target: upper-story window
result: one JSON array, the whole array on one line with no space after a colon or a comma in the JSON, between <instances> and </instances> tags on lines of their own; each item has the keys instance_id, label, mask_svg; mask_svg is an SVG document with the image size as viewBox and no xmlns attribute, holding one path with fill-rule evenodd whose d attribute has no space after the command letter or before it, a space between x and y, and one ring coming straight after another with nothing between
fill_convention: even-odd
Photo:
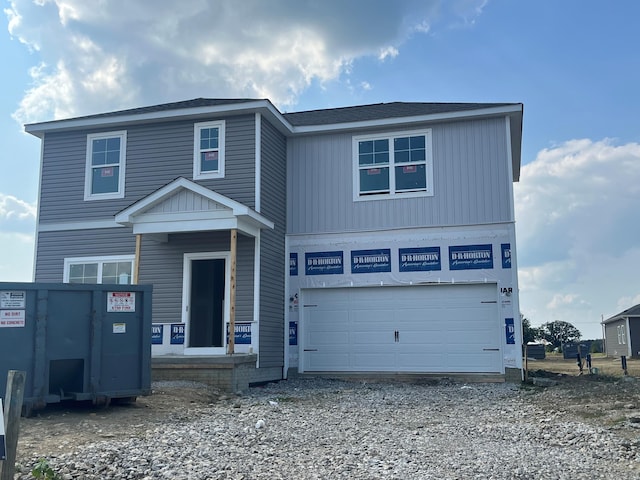
<instances>
[{"instance_id":1,"label":"upper-story window","mask_svg":"<svg viewBox=\"0 0 640 480\"><path fill-rule=\"evenodd\" d=\"M87 147L85 177L85 200L111 199L124 197L125 177L126 142L126 131L119 131L94 134L88 134L87 139Z\"/></svg>"},{"instance_id":2,"label":"upper-story window","mask_svg":"<svg viewBox=\"0 0 640 480\"><path fill-rule=\"evenodd\" d=\"M214 121L212 122L196 123L194 127L194 170L193 175L194 179L224 178L224 167L225 121Z\"/></svg>"},{"instance_id":3,"label":"upper-story window","mask_svg":"<svg viewBox=\"0 0 640 480\"><path fill-rule=\"evenodd\" d=\"M398 132L390 134L382 134L353 137L354 167L354 200L362 200L433 195L433 168L431 147L431 130L422 130L418 131Z\"/></svg>"}]
</instances>

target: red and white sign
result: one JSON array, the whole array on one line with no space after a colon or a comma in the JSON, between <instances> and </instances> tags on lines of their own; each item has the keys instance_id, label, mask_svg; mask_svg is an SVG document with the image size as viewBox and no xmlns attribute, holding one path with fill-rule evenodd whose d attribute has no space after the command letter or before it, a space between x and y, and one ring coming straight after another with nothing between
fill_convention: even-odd
<instances>
[{"instance_id":1,"label":"red and white sign","mask_svg":"<svg viewBox=\"0 0 640 480\"><path fill-rule=\"evenodd\" d=\"M0 310L0 328L7 327L25 327L25 318L26 320L25 310Z\"/></svg>"},{"instance_id":2,"label":"red and white sign","mask_svg":"<svg viewBox=\"0 0 640 480\"><path fill-rule=\"evenodd\" d=\"M135 312L135 292L107 292L107 312Z\"/></svg>"}]
</instances>

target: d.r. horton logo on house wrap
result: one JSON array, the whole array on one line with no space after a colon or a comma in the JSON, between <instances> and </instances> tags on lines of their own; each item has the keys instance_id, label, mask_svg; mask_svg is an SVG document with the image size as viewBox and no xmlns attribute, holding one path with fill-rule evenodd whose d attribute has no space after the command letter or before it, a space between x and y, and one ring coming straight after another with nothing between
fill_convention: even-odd
<instances>
[{"instance_id":1,"label":"d.r. horton logo on house wrap","mask_svg":"<svg viewBox=\"0 0 640 480\"><path fill-rule=\"evenodd\" d=\"M506 269L511 268L511 250L510 243L505 243L507 244L501 244L502 262L502 268Z\"/></svg>"},{"instance_id":2,"label":"d.r. horton logo on house wrap","mask_svg":"<svg viewBox=\"0 0 640 480\"><path fill-rule=\"evenodd\" d=\"M331 252L315 252L305 253L305 275L344 274L343 263L343 251L333 251Z\"/></svg>"},{"instance_id":3,"label":"d.r. horton logo on house wrap","mask_svg":"<svg viewBox=\"0 0 640 480\"><path fill-rule=\"evenodd\" d=\"M399 272L405 272L428 271L437 271L441 270L441 264L440 247L423 247L419 248L399 248Z\"/></svg>"},{"instance_id":4,"label":"d.r. horton logo on house wrap","mask_svg":"<svg viewBox=\"0 0 640 480\"><path fill-rule=\"evenodd\" d=\"M391 249L377 249L375 250L359 250L351 251L351 272L355 274L360 273L387 272L391 272Z\"/></svg>"},{"instance_id":5,"label":"d.r. horton logo on house wrap","mask_svg":"<svg viewBox=\"0 0 640 480\"><path fill-rule=\"evenodd\" d=\"M485 245L449 246L449 266L450 270L485 269L493 269L493 256L491 243Z\"/></svg>"}]
</instances>

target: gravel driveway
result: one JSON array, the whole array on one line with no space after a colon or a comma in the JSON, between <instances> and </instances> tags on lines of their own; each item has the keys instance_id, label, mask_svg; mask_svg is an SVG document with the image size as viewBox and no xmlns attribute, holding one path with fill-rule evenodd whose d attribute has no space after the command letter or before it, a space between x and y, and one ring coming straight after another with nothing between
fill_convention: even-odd
<instances>
[{"instance_id":1,"label":"gravel driveway","mask_svg":"<svg viewBox=\"0 0 640 480\"><path fill-rule=\"evenodd\" d=\"M624 415L611 422L603 418L573 415L567 407L573 397L562 390L544 389L507 384L464 384L445 381L411 384L315 379L296 379L253 388L243 396L222 397L213 403L189 404L165 416L162 422L146 424L133 435L102 439L49 458L49 465L65 479L350 479L640 479L640 429L635 430L635 404L617 405ZM186 384L175 383L153 386L168 389L197 388ZM33 478L24 473L15 478ZM610 390L616 383L602 387ZM633 393L639 387L630 384Z\"/></svg>"}]
</instances>

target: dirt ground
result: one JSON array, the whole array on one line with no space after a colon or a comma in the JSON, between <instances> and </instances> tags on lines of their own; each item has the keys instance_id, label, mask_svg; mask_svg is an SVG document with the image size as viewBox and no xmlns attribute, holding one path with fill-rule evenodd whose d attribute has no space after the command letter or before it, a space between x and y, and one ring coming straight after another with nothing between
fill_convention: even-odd
<instances>
[{"instance_id":1,"label":"dirt ground","mask_svg":"<svg viewBox=\"0 0 640 480\"><path fill-rule=\"evenodd\" d=\"M106 407L97 407L89 403L52 404L41 410L35 411L32 417L21 419L17 459L18 468L27 469L41 458L50 458L74 450L77 446L109 438L131 438L172 421L187 420L199 415L206 415L212 404L227 404L230 409L237 403L237 396L224 394L213 388L198 384L154 383L152 395L140 397L133 403L120 405L115 402ZM619 361L609 358L596 358L593 365L601 372L597 375L579 374L579 370L574 360L564 360L560 357L551 356L545 360L528 363L528 377L548 378L554 385L547 387L541 387L527 383L521 386L526 401L548 411L552 415L572 416L582 421L599 425L609 429L616 429L622 438L638 441L640 431L640 399L640 361L629 362L629 376L623 379Z\"/></svg>"},{"instance_id":2,"label":"dirt ground","mask_svg":"<svg viewBox=\"0 0 640 480\"><path fill-rule=\"evenodd\" d=\"M135 402L119 404L116 400L108 406L95 406L90 402L75 402L52 404L43 409L34 411L31 416L21 418L16 464L30 465L39 458L47 458L72 451L78 446L109 438L129 438L137 436L154 427L164 425L167 421L186 420L205 413L209 405L221 402L233 402L234 396L225 395L216 389L199 384L179 383L155 384L151 395L138 397Z\"/></svg>"},{"instance_id":3,"label":"dirt ground","mask_svg":"<svg viewBox=\"0 0 640 480\"><path fill-rule=\"evenodd\" d=\"M576 359L564 359L562 354L548 353L544 360L538 360L528 359L526 363L529 371L542 370L555 373L561 373L569 375L579 375L580 371ZM621 377L625 374L622 369L620 358L607 357L602 354L592 354L592 367L597 369L599 375L606 375L616 377ZM627 372L629 376L640 378L640 359L627 359ZM589 374L585 360L583 360L583 374Z\"/></svg>"}]
</instances>

